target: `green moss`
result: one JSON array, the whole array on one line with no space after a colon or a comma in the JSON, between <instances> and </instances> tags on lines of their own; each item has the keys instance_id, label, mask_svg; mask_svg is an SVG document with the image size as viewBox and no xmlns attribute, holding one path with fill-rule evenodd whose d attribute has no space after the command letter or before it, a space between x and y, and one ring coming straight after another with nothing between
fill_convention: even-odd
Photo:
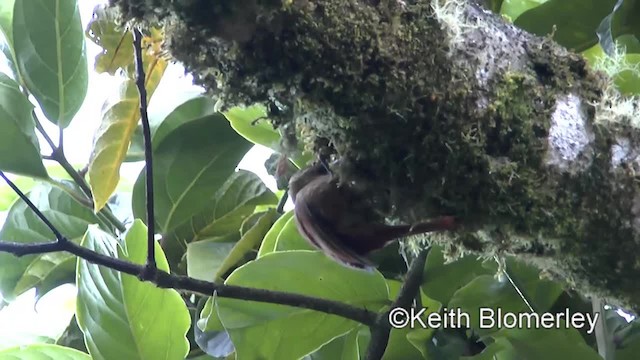
<instances>
[{"instance_id":1,"label":"green moss","mask_svg":"<svg viewBox=\"0 0 640 360\"><path fill-rule=\"evenodd\" d=\"M470 251L487 256L510 252L535 263L588 292L613 294L621 304L640 304L640 295L634 283L640 272L638 260L634 257L639 240L631 227L632 206L638 187L635 177L620 169L610 172L610 153L616 137L631 137L636 132L625 125L595 125L593 103L600 99L604 82L600 75L587 69L584 59L563 49L552 41L522 34L493 18L475 19L474 28L514 38L495 46L483 37L449 46L447 29L434 17L428 0L418 1L404 12L382 2L378 7L348 0L293 1L283 6L281 1L116 1L136 16L142 13L170 17L167 43L173 55L195 74L197 81L227 105L265 103L273 110L269 118L291 138L297 128L301 139L315 152L341 160L334 170L343 181L361 193L380 216L406 222L442 215L456 215L465 227L454 237L441 237L451 255ZM580 98L588 127L594 131L595 141L588 155L594 159L588 171L564 171L545 164L551 119L557 100L571 94ZM504 69L496 59L523 51L522 64ZM236 25L244 30L239 38L229 35ZM476 72L490 73L488 85Z\"/></svg>"}]
</instances>

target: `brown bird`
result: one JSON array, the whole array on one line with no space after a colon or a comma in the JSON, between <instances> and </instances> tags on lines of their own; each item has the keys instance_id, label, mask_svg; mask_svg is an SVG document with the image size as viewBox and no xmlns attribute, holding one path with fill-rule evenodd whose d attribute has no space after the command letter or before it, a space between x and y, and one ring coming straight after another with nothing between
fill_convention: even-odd
<instances>
[{"instance_id":1,"label":"brown bird","mask_svg":"<svg viewBox=\"0 0 640 360\"><path fill-rule=\"evenodd\" d=\"M311 245L319 249L338 262L350 267L371 270L375 265L365 256L370 252L381 248L393 241L406 236L436 231L451 230L455 228L454 216L439 217L433 220L412 225L389 225L373 220L370 214L363 210L362 203L351 189L339 185L337 180L322 163L318 163L295 174L289 181L289 194L295 204L294 213L299 232Z\"/></svg>"}]
</instances>

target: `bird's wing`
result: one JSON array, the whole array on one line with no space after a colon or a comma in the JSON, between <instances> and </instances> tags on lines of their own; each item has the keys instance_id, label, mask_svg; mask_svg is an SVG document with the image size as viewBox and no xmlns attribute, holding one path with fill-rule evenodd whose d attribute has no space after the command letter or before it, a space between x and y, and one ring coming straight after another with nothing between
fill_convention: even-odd
<instances>
[{"instance_id":1,"label":"bird's wing","mask_svg":"<svg viewBox=\"0 0 640 360\"><path fill-rule=\"evenodd\" d=\"M310 187L306 187L301 191L302 195L297 196L297 201L295 205L294 212L298 228L305 239L314 246L338 262L353 268L369 270L375 267L373 263L365 257L357 253L345 245L345 240L335 230L335 225L320 212L314 210L307 201L308 196L315 196L319 194L303 194Z\"/></svg>"}]
</instances>

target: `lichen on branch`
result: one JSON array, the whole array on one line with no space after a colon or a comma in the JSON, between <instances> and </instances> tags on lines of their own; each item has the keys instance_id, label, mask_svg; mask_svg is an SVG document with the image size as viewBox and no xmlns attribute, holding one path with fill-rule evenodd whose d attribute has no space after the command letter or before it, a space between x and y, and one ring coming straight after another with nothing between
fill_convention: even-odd
<instances>
[{"instance_id":1,"label":"lichen on branch","mask_svg":"<svg viewBox=\"0 0 640 360\"><path fill-rule=\"evenodd\" d=\"M447 243L450 250L471 251L483 255L514 254L535 264L583 292L606 297L615 303L633 309L640 308L640 293L634 281L640 274L640 264L635 255L640 249L638 178L638 100L619 97L606 74L590 68L583 57L559 46L549 37L537 37L515 27L500 17L462 0L332 0L154 1L150 8L145 1L117 1L126 19L134 17L165 22L169 50L223 106L263 103L270 107L273 124L296 137L318 153L329 154L340 160L333 169L343 182L363 193L380 216L406 223L440 215L455 215L462 220L463 228L455 234L435 237ZM631 107L624 111L611 110L622 103Z\"/></svg>"}]
</instances>

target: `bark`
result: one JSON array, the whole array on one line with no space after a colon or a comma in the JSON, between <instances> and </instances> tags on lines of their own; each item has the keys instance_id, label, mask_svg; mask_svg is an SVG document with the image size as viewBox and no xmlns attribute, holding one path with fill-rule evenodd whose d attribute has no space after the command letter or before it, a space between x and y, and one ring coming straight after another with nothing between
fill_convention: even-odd
<instances>
[{"instance_id":1,"label":"bark","mask_svg":"<svg viewBox=\"0 0 640 360\"><path fill-rule=\"evenodd\" d=\"M316 153L329 154L340 160L334 169L343 182L365 194L378 214L396 221L409 222L442 215L457 215L464 227L454 234L435 235L434 240L446 243L451 255L469 251L483 255L512 254L536 264L551 275L587 294L594 294L635 311L640 307L640 290L635 281L640 275L640 198L637 173L640 150L637 100L618 97L608 77L591 69L583 57L564 49L549 38L538 37L517 28L479 6L462 1L336 0L269 0L193 1L189 3L167 1L152 9L137 1L116 1L126 18L136 17L167 23L167 45L171 52L225 107L263 102L271 111L270 118L285 133L284 151L296 136Z\"/></svg>"}]
</instances>

